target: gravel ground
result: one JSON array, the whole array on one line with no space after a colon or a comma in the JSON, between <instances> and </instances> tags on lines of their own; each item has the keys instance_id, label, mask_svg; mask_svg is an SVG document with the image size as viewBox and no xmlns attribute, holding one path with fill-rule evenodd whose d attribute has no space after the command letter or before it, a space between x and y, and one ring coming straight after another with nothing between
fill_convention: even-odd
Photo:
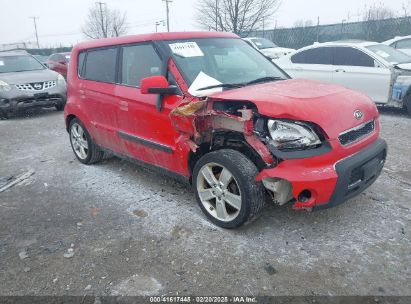
<instances>
[{"instance_id":1,"label":"gravel ground","mask_svg":"<svg viewBox=\"0 0 411 304\"><path fill-rule=\"evenodd\" d=\"M209 223L202 214L189 187L168 178L116 158L109 159L98 165L85 166L76 161L65 132L62 114L51 110L41 110L0 122L0 184L8 178L33 169L35 174L23 182L0 194L0 295L254 295L411 295L411 212L411 119L401 112L384 110L381 118L384 138L389 142L389 157L383 174L373 186L360 196L336 208L316 213L296 212L287 207L268 206L262 218L253 224L235 231L222 230Z\"/></svg>"}]
</instances>

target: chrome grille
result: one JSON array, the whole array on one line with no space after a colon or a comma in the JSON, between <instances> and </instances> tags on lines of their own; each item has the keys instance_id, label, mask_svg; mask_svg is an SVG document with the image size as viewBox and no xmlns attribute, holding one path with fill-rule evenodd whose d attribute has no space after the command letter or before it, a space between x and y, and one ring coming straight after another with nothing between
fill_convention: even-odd
<instances>
[{"instance_id":1,"label":"chrome grille","mask_svg":"<svg viewBox=\"0 0 411 304\"><path fill-rule=\"evenodd\" d=\"M16 87L18 90L27 91L40 91L49 89L54 87L57 85L57 81L48 81L44 82L40 82L23 84L17 84Z\"/></svg>"},{"instance_id":2,"label":"chrome grille","mask_svg":"<svg viewBox=\"0 0 411 304\"><path fill-rule=\"evenodd\" d=\"M366 137L370 134L375 130L375 121L373 120L346 131L340 134L339 139L340 143L344 146L346 146L354 143Z\"/></svg>"}]
</instances>

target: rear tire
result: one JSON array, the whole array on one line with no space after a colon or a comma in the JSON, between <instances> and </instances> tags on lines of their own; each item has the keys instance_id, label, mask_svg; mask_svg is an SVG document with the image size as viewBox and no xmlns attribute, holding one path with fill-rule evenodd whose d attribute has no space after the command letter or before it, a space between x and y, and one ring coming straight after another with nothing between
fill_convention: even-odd
<instances>
[{"instance_id":1,"label":"rear tire","mask_svg":"<svg viewBox=\"0 0 411 304\"><path fill-rule=\"evenodd\" d=\"M404 100L404 108L407 112L410 117L411 115L411 94L409 94Z\"/></svg>"},{"instance_id":2,"label":"rear tire","mask_svg":"<svg viewBox=\"0 0 411 304\"><path fill-rule=\"evenodd\" d=\"M61 103L63 104L59 104L55 105L56 110L59 111L63 111L65 107L65 103Z\"/></svg>"},{"instance_id":3,"label":"rear tire","mask_svg":"<svg viewBox=\"0 0 411 304\"><path fill-rule=\"evenodd\" d=\"M69 130L70 142L74 153L77 159L82 163L88 165L96 163L101 161L104 157L104 153L92 140L88 132L79 119L75 118L70 121Z\"/></svg>"},{"instance_id":4,"label":"rear tire","mask_svg":"<svg viewBox=\"0 0 411 304\"><path fill-rule=\"evenodd\" d=\"M211 222L220 227L228 229L232 229L249 223L258 218L262 211L265 204L265 191L262 183L255 180L258 170L254 163L241 153L237 151L225 149L209 153L205 155L196 163L193 174L193 183L199 205L202 210Z\"/></svg>"}]
</instances>

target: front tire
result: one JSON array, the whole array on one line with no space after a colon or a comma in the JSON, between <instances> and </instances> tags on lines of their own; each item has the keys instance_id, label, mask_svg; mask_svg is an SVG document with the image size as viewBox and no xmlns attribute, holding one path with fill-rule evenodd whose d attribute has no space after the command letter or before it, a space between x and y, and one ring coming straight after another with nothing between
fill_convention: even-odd
<instances>
[{"instance_id":1,"label":"front tire","mask_svg":"<svg viewBox=\"0 0 411 304\"><path fill-rule=\"evenodd\" d=\"M261 213L265 204L265 194L263 184L255 180L258 170L254 163L241 153L237 151L225 149L209 153L205 155L199 160L195 166L193 174L193 182L199 206L211 222L220 227L230 229L236 228L251 222L257 218Z\"/></svg>"},{"instance_id":2,"label":"front tire","mask_svg":"<svg viewBox=\"0 0 411 304\"><path fill-rule=\"evenodd\" d=\"M92 140L89 134L84 126L81 121L76 118L70 121L69 128L70 142L74 153L76 157L81 163L89 165L99 162L103 159L104 153Z\"/></svg>"}]
</instances>

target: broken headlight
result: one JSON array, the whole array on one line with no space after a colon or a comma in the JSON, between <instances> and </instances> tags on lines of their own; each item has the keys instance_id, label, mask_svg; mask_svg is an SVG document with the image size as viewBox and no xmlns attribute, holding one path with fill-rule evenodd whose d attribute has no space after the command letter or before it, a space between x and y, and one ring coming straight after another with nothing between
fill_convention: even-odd
<instances>
[{"instance_id":1,"label":"broken headlight","mask_svg":"<svg viewBox=\"0 0 411 304\"><path fill-rule=\"evenodd\" d=\"M312 148L321 144L321 141L318 136L309 125L305 124L301 122L289 122L278 120L268 120L268 128L271 138L272 139L270 143L276 148L280 150L284 150L303 149Z\"/></svg>"}]
</instances>

